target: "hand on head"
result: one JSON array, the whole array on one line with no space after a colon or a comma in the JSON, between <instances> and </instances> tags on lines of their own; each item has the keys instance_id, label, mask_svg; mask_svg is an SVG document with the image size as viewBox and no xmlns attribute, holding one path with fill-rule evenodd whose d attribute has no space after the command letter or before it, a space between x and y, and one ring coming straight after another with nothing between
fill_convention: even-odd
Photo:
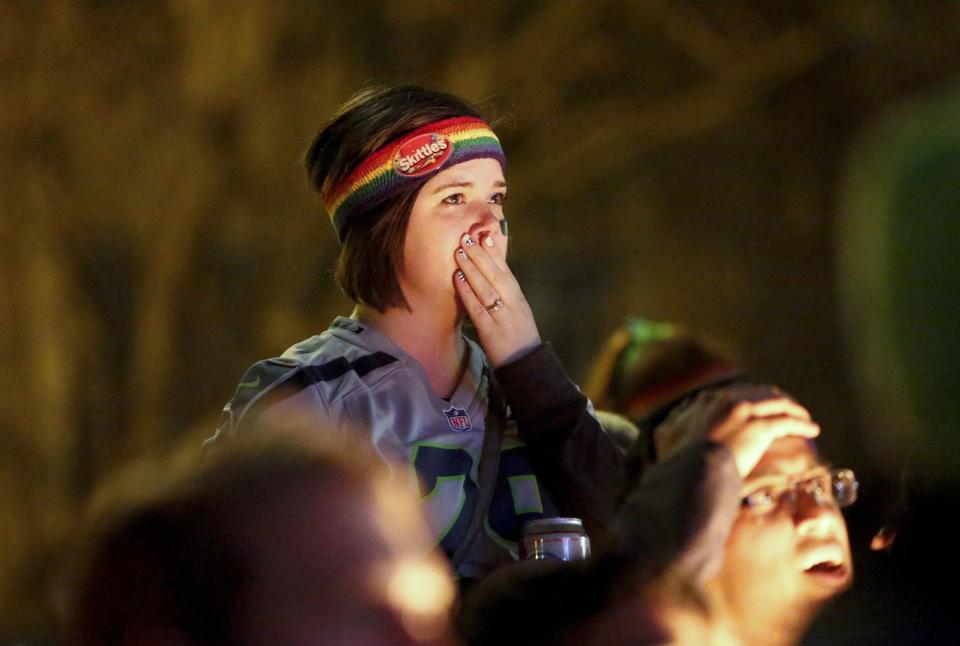
<instances>
[{"instance_id":1,"label":"hand on head","mask_svg":"<svg viewBox=\"0 0 960 646\"><path fill-rule=\"evenodd\" d=\"M808 411L776 388L744 383L717 390L703 392L690 404L669 417L657 430L657 452L662 459L680 445L694 439L704 438L725 446L732 452L741 478L749 475L773 442L780 438L790 436L813 438L819 435L819 425L812 420Z\"/></svg>"}]
</instances>

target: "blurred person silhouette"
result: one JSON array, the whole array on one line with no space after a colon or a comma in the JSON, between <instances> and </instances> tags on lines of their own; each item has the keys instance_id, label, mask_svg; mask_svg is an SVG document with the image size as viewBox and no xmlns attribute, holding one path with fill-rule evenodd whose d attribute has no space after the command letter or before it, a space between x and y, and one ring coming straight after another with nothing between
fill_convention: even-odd
<instances>
[{"instance_id":1,"label":"blurred person silhouette","mask_svg":"<svg viewBox=\"0 0 960 646\"><path fill-rule=\"evenodd\" d=\"M727 383L742 375L733 361L712 341L677 324L638 318L630 318L610 334L589 369L584 391L597 409L597 414L607 431L624 451L628 451L639 437L646 437L644 430L661 422L671 403L706 386ZM630 424L624 423L620 418L628 419Z\"/></svg>"},{"instance_id":2,"label":"blurred person silhouette","mask_svg":"<svg viewBox=\"0 0 960 646\"><path fill-rule=\"evenodd\" d=\"M818 456L813 439L820 430L806 409L776 389L742 382L701 391L676 405L654 432L655 462L642 468L643 460L634 460L633 483L617 517L618 556L640 563L641 580L654 581L635 595L625 595L598 622L597 634L629 635L631 607L636 604L652 608L674 640L687 644L688 636L711 643L768 644L796 644L823 605L851 585L853 572L847 529L840 508L856 500L857 483L851 469L833 469ZM600 639L593 643L617 643Z\"/></svg>"},{"instance_id":3,"label":"blurred person silhouette","mask_svg":"<svg viewBox=\"0 0 960 646\"><path fill-rule=\"evenodd\" d=\"M264 420L318 429L346 429L400 472L416 471L435 540L463 581L477 578L514 558L525 521L562 515L580 517L594 540L599 538L612 513L620 453L593 416L588 400L568 378L548 343L542 343L530 308L506 261L507 247L505 157L495 133L472 106L448 94L408 86L364 90L344 104L316 137L305 159L308 173L326 208L342 246L337 273L338 283L357 306L349 317L338 317L325 332L290 347L281 357L258 362L247 371L226 407L214 444ZM480 343L465 337L461 329L469 317Z\"/></svg>"},{"instance_id":4,"label":"blurred person silhouette","mask_svg":"<svg viewBox=\"0 0 960 646\"><path fill-rule=\"evenodd\" d=\"M218 644L449 644L448 615L455 593L445 559L429 554L431 541L416 496L395 484L378 460L333 438L275 432L250 434L199 461L171 460L136 465L99 490L85 548L80 553L68 620L69 643L94 646L157 644L207 645Z\"/></svg>"},{"instance_id":5,"label":"blurred person silhouette","mask_svg":"<svg viewBox=\"0 0 960 646\"><path fill-rule=\"evenodd\" d=\"M820 431L806 409L775 388L743 382L703 390L678 403L655 432L656 461L632 460L636 468L628 475L628 491L612 528L613 541L587 565L534 564L511 578L495 575L469 598L463 629L470 643L561 644L796 644L818 610L852 583L852 566L846 527L839 508L855 501L857 484L850 469L833 470L818 457L813 439Z\"/></svg>"}]
</instances>

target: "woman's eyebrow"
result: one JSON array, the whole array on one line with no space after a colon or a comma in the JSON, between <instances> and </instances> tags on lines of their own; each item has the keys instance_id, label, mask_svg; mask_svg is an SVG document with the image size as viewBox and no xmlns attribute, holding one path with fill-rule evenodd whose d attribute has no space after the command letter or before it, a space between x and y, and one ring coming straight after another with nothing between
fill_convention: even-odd
<instances>
[{"instance_id":1,"label":"woman's eyebrow","mask_svg":"<svg viewBox=\"0 0 960 646\"><path fill-rule=\"evenodd\" d=\"M450 188L456 188L471 187L473 186L473 182L465 180L463 181L455 181L444 184L439 186L435 188L433 192L434 194Z\"/></svg>"},{"instance_id":2,"label":"woman's eyebrow","mask_svg":"<svg viewBox=\"0 0 960 646\"><path fill-rule=\"evenodd\" d=\"M456 180L439 186L434 189L433 194L452 188L461 188L474 187L474 182L467 180ZM503 180L499 180L494 183L494 188L506 188L508 184Z\"/></svg>"}]
</instances>

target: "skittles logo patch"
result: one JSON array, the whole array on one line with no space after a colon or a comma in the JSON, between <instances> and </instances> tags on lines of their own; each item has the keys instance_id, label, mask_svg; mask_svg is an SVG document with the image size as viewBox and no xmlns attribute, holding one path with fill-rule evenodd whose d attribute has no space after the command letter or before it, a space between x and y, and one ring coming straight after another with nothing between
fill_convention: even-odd
<instances>
[{"instance_id":1,"label":"skittles logo patch","mask_svg":"<svg viewBox=\"0 0 960 646\"><path fill-rule=\"evenodd\" d=\"M450 141L444 134L428 133L413 137L403 143L398 147L393 159L394 170L399 174L406 177L416 177L433 171L443 165L449 157L453 149Z\"/></svg>"}]
</instances>

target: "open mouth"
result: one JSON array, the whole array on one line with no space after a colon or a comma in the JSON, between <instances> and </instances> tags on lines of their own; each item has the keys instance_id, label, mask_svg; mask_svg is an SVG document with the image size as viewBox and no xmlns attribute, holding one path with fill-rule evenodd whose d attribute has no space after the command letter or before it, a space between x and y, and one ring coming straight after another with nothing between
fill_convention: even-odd
<instances>
[{"instance_id":1,"label":"open mouth","mask_svg":"<svg viewBox=\"0 0 960 646\"><path fill-rule=\"evenodd\" d=\"M850 572L846 564L843 551L839 545L831 542L820 545L807 551L802 564L804 573L820 581L835 583L841 583L847 580Z\"/></svg>"},{"instance_id":2,"label":"open mouth","mask_svg":"<svg viewBox=\"0 0 960 646\"><path fill-rule=\"evenodd\" d=\"M817 563L807 568L805 572L809 574L843 577L847 570L842 562L837 562L825 561L823 562Z\"/></svg>"},{"instance_id":3,"label":"open mouth","mask_svg":"<svg viewBox=\"0 0 960 646\"><path fill-rule=\"evenodd\" d=\"M815 564L804 570L805 579L815 585L816 588L825 591L829 591L830 594L841 590L848 586L851 579L850 575L850 571L844 563L840 562L823 561Z\"/></svg>"}]
</instances>

